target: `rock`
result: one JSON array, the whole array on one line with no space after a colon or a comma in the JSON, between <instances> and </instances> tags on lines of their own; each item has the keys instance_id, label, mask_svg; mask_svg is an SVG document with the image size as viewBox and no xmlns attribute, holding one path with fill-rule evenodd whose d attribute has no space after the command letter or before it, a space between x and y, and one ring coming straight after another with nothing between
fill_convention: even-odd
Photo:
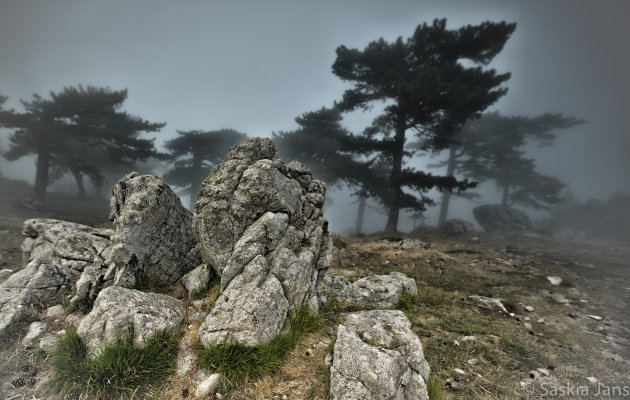
<instances>
[{"instance_id":1,"label":"rock","mask_svg":"<svg viewBox=\"0 0 630 400\"><path fill-rule=\"evenodd\" d=\"M598 382L599 380L595 377L590 376L592 377L587 377L587 379L590 383L594 384Z\"/></svg>"},{"instance_id":2,"label":"rock","mask_svg":"<svg viewBox=\"0 0 630 400\"><path fill-rule=\"evenodd\" d=\"M1 269L0 272L0 280L2 280L6 279L12 275L13 274L13 270L9 269Z\"/></svg>"},{"instance_id":3,"label":"rock","mask_svg":"<svg viewBox=\"0 0 630 400\"><path fill-rule=\"evenodd\" d=\"M402 399L417 399L428 400L426 381L431 370L425 359L419 338L411 330L411 324L401 311L393 310L385 311L377 310L347 314L345 322L339 325L334 350L331 372L330 399Z\"/></svg>"},{"instance_id":4,"label":"rock","mask_svg":"<svg viewBox=\"0 0 630 400\"><path fill-rule=\"evenodd\" d=\"M177 376L182 378L186 376L191 372L194 367L197 360L197 357L194 351L189 348L179 350L177 357L176 372Z\"/></svg>"},{"instance_id":5,"label":"rock","mask_svg":"<svg viewBox=\"0 0 630 400\"><path fill-rule=\"evenodd\" d=\"M402 239L397 245L398 248L402 250L409 251L417 251L422 250L426 247L424 242L420 240L416 239Z\"/></svg>"},{"instance_id":6,"label":"rock","mask_svg":"<svg viewBox=\"0 0 630 400\"><path fill-rule=\"evenodd\" d=\"M548 370L544 368L537 368L537 371L541 374L545 376L549 376L550 374Z\"/></svg>"},{"instance_id":7,"label":"rock","mask_svg":"<svg viewBox=\"0 0 630 400\"><path fill-rule=\"evenodd\" d=\"M64 311L63 306L59 305L54 305L56 306L49 307L46 311L46 315L47 317L52 318L57 317L63 315Z\"/></svg>"},{"instance_id":8,"label":"rock","mask_svg":"<svg viewBox=\"0 0 630 400\"><path fill-rule=\"evenodd\" d=\"M475 336L465 336L461 338L462 343L463 342L472 342L477 340L477 337Z\"/></svg>"},{"instance_id":9,"label":"rock","mask_svg":"<svg viewBox=\"0 0 630 400\"><path fill-rule=\"evenodd\" d=\"M528 312L532 312L534 311L534 307L532 306L526 305L528 306L524 306L524 310Z\"/></svg>"},{"instance_id":10,"label":"rock","mask_svg":"<svg viewBox=\"0 0 630 400\"><path fill-rule=\"evenodd\" d=\"M222 164L213 167L203 184L196 203L193 219L193 230L198 241L203 261L212 267L220 279L222 292L213 309L200 328L199 336L205 346L227 342L240 342L253 345L272 340L290 322L299 308L304 305L316 310L318 305L316 290L317 281L323 277L332 259L332 240L322 210L325 198L325 185L314 179L304 165L295 161L288 164L279 159L270 139L250 138L232 148Z\"/></svg>"},{"instance_id":11,"label":"rock","mask_svg":"<svg viewBox=\"0 0 630 400\"><path fill-rule=\"evenodd\" d=\"M532 329L532 327L531 323L527 323L527 322L523 324L525 328L525 329L530 330Z\"/></svg>"},{"instance_id":12,"label":"rock","mask_svg":"<svg viewBox=\"0 0 630 400\"><path fill-rule=\"evenodd\" d=\"M65 320L66 322L67 323L77 328L78 328L82 320L85 316L85 315L79 312L75 312L67 316Z\"/></svg>"},{"instance_id":13,"label":"rock","mask_svg":"<svg viewBox=\"0 0 630 400\"><path fill-rule=\"evenodd\" d=\"M46 335L40 340L39 345L39 346L43 351L48 352L52 351L54 348L58 339L58 336L52 335Z\"/></svg>"},{"instance_id":14,"label":"rock","mask_svg":"<svg viewBox=\"0 0 630 400\"><path fill-rule=\"evenodd\" d=\"M478 364L479 360L475 358L472 358L467 360L467 364L471 365L475 365Z\"/></svg>"},{"instance_id":15,"label":"rock","mask_svg":"<svg viewBox=\"0 0 630 400\"><path fill-rule=\"evenodd\" d=\"M573 312L569 312L570 313L568 314L571 318L575 318L574 319L579 317L579 315L577 313Z\"/></svg>"},{"instance_id":16,"label":"rock","mask_svg":"<svg viewBox=\"0 0 630 400\"><path fill-rule=\"evenodd\" d=\"M570 302L570 300L568 299L563 295L559 293L550 293L546 296L549 297L554 301L559 304L569 304Z\"/></svg>"},{"instance_id":17,"label":"rock","mask_svg":"<svg viewBox=\"0 0 630 400\"><path fill-rule=\"evenodd\" d=\"M483 296L475 295L470 295L469 298L488 304L494 305L507 314L508 312L507 310L499 298L492 298Z\"/></svg>"},{"instance_id":18,"label":"rock","mask_svg":"<svg viewBox=\"0 0 630 400\"><path fill-rule=\"evenodd\" d=\"M200 384L205 380L210 377L211 374L205 369L201 368L199 368L193 375L191 379L191 381L194 386L198 386Z\"/></svg>"},{"instance_id":19,"label":"rock","mask_svg":"<svg viewBox=\"0 0 630 400\"><path fill-rule=\"evenodd\" d=\"M455 347L459 347L460 346L460 342L456 340L455 341L454 339L453 344Z\"/></svg>"},{"instance_id":20,"label":"rock","mask_svg":"<svg viewBox=\"0 0 630 400\"><path fill-rule=\"evenodd\" d=\"M392 272L388 275L376 275L363 278L351 283L345 277L327 275L319 281L317 288L317 293L321 304L325 304L329 300L334 299L340 303L345 303L358 308L368 309L391 308L397 304L401 296L405 293L413 295L418 295L417 286L415 280L399 272Z\"/></svg>"},{"instance_id":21,"label":"rock","mask_svg":"<svg viewBox=\"0 0 630 400\"><path fill-rule=\"evenodd\" d=\"M190 297L202 292L207 289L210 279L212 272L210 267L206 264L200 264L196 268L184 275L181 279L182 283L188 292L189 296Z\"/></svg>"},{"instance_id":22,"label":"rock","mask_svg":"<svg viewBox=\"0 0 630 400\"><path fill-rule=\"evenodd\" d=\"M0 285L0 339L4 336L7 327L11 321L16 322L36 314L40 305L45 304L56 298L60 291L69 289L73 284L76 289L74 297L70 301L70 308L83 304L96 297L99 289L105 281L110 244L109 238L113 231L92 228L83 225L51 219L28 219L23 226L23 233L26 237L22 245L23 256L25 267L12 275Z\"/></svg>"},{"instance_id":23,"label":"rock","mask_svg":"<svg viewBox=\"0 0 630 400\"><path fill-rule=\"evenodd\" d=\"M196 387L195 394L196 398L203 398L208 395L217 388L220 380L220 375L215 373L211 375L202 382Z\"/></svg>"},{"instance_id":24,"label":"rock","mask_svg":"<svg viewBox=\"0 0 630 400\"><path fill-rule=\"evenodd\" d=\"M193 313L193 314L189 316L189 321L195 323L204 321L208 313L206 312L198 311L200 312Z\"/></svg>"},{"instance_id":25,"label":"rock","mask_svg":"<svg viewBox=\"0 0 630 400\"><path fill-rule=\"evenodd\" d=\"M475 231L474 226L471 222L461 219L451 219L446 221L440 225L440 230L450 234L461 234Z\"/></svg>"},{"instance_id":26,"label":"rock","mask_svg":"<svg viewBox=\"0 0 630 400\"><path fill-rule=\"evenodd\" d=\"M113 250L112 260L116 265L116 284L127 287L134 287L139 279L147 279L158 284L172 284L201 263L192 229L192 214L182 204L179 198L168 185L156 176L148 175L139 175L134 172L125 176L113 187L110 205L110 218L116 228L116 233L112 236Z\"/></svg>"},{"instance_id":27,"label":"rock","mask_svg":"<svg viewBox=\"0 0 630 400\"><path fill-rule=\"evenodd\" d=\"M509 207L498 205L485 204L478 206L473 209L473 214L477 222L488 232L505 229L524 230L529 230L533 229L533 225L526 213L521 210Z\"/></svg>"},{"instance_id":28,"label":"rock","mask_svg":"<svg viewBox=\"0 0 630 400\"><path fill-rule=\"evenodd\" d=\"M602 317L597 315L588 315L588 317L592 319L597 321L601 321L602 319Z\"/></svg>"},{"instance_id":29,"label":"rock","mask_svg":"<svg viewBox=\"0 0 630 400\"><path fill-rule=\"evenodd\" d=\"M324 363L327 368L330 368L332 365L333 356L332 353L327 353L327 354L324 359Z\"/></svg>"},{"instance_id":30,"label":"rock","mask_svg":"<svg viewBox=\"0 0 630 400\"><path fill-rule=\"evenodd\" d=\"M461 375L466 375L466 372L461 369L457 368L455 368L454 371L456 374Z\"/></svg>"},{"instance_id":31,"label":"rock","mask_svg":"<svg viewBox=\"0 0 630 400\"><path fill-rule=\"evenodd\" d=\"M30 324L28 331L26 335L22 340L22 343L26 345L30 345L41 337L45 332L48 326L49 325L43 322L37 321Z\"/></svg>"},{"instance_id":32,"label":"rock","mask_svg":"<svg viewBox=\"0 0 630 400\"><path fill-rule=\"evenodd\" d=\"M84 317L79 326L77 332L86 344L89 356L94 356L105 346L112 343L122 335L131 335L135 343L142 347L151 338L161 331L176 328L182 323L185 315L185 309L179 300L163 294L148 293L116 286L111 286L101 291L98 296L90 313Z\"/></svg>"},{"instance_id":33,"label":"rock","mask_svg":"<svg viewBox=\"0 0 630 400\"><path fill-rule=\"evenodd\" d=\"M547 276L547 280L553 285L557 285L556 286L561 284L563 280L561 277L557 276Z\"/></svg>"}]
</instances>

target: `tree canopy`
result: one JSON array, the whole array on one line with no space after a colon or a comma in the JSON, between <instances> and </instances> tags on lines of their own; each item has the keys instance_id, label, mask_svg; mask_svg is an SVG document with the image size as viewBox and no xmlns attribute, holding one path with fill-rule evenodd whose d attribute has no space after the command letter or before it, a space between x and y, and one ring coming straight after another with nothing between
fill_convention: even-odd
<instances>
[{"instance_id":1,"label":"tree canopy","mask_svg":"<svg viewBox=\"0 0 630 400\"><path fill-rule=\"evenodd\" d=\"M221 162L232 146L245 139L246 135L231 129L223 129L211 131L194 130L186 131L177 131L178 137L165 143L165 147L168 151L168 157L173 163L173 167L164 175L164 179L171 184L185 188L183 192L190 195L190 207L193 207L202 183L212 166Z\"/></svg>"},{"instance_id":2,"label":"tree canopy","mask_svg":"<svg viewBox=\"0 0 630 400\"><path fill-rule=\"evenodd\" d=\"M450 145L457 128L495 102L508 91L500 85L510 77L509 73L499 74L493 69L483 69L501 50L515 28L515 24L486 22L476 26L469 25L455 30L446 29L446 19L435 19L432 24L419 25L412 36L406 40L399 38L391 44L381 38L368 44L363 51L342 46L337 47L337 56L332 68L335 75L352 84L337 105L344 112L360 109L368 111L377 100L387 102L383 113L375 118L371 126L364 133L364 146L377 154L382 164L388 166L390 171L387 181L387 197L385 204L389 211L385 231L396 231L400 208L422 210L433 201L422 194L432 188L463 190L472 186L471 182L457 180L452 177L437 176L408 167L403 168L404 160L415 153L407 144L407 132L412 131L423 143L423 150L438 150ZM417 194L412 194L402 188L408 188Z\"/></svg>"},{"instance_id":3,"label":"tree canopy","mask_svg":"<svg viewBox=\"0 0 630 400\"><path fill-rule=\"evenodd\" d=\"M44 203L46 190L54 171L59 175L69 172L75 177L81 195L85 195L82 178L86 174L97 186L102 180L101 171L111 165L125 165L131 167L135 161L143 161L159 154L154 147L153 140L139 137L142 132L158 132L166 123L153 123L119 110L127 97L127 90L114 91L110 89L90 86L86 87L80 85L76 87L67 87L59 93L50 92L50 100L34 93L32 101L21 101L26 112L1 117L4 126L15 129L9 138L10 148L4 155L8 160L14 160L30 154L37 154L37 167L34 194L34 199Z\"/></svg>"}]
</instances>

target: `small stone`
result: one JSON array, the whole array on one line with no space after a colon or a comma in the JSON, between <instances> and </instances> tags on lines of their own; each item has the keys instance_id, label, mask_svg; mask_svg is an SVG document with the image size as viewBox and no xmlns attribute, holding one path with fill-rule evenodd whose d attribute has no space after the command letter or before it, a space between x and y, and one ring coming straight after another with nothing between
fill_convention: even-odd
<instances>
[{"instance_id":1,"label":"small stone","mask_svg":"<svg viewBox=\"0 0 630 400\"><path fill-rule=\"evenodd\" d=\"M330 368L332 365L333 356L332 353L329 352L325 357L324 359L324 363L327 368Z\"/></svg>"},{"instance_id":2,"label":"small stone","mask_svg":"<svg viewBox=\"0 0 630 400\"><path fill-rule=\"evenodd\" d=\"M601 321L602 319L602 317L597 315L588 315L588 317L592 319L597 321Z\"/></svg>"},{"instance_id":3,"label":"small stone","mask_svg":"<svg viewBox=\"0 0 630 400\"><path fill-rule=\"evenodd\" d=\"M543 324L545 323L545 319L544 318L540 318L535 321L539 324Z\"/></svg>"},{"instance_id":4,"label":"small stone","mask_svg":"<svg viewBox=\"0 0 630 400\"><path fill-rule=\"evenodd\" d=\"M46 330L48 325L44 322L36 321L31 324L28 331L27 335L21 340L24 345L29 345L42 336Z\"/></svg>"},{"instance_id":5,"label":"small stone","mask_svg":"<svg viewBox=\"0 0 630 400\"><path fill-rule=\"evenodd\" d=\"M578 318L578 314L574 312L570 312L568 315L572 318Z\"/></svg>"},{"instance_id":6,"label":"small stone","mask_svg":"<svg viewBox=\"0 0 630 400\"><path fill-rule=\"evenodd\" d=\"M47 317L51 317L51 318L59 316L63 314L64 312L63 306L59 305L55 305L47 309L46 314Z\"/></svg>"},{"instance_id":7,"label":"small stone","mask_svg":"<svg viewBox=\"0 0 630 400\"><path fill-rule=\"evenodd\" d=\"M218 392L216 393L215 394L215 398L218 400L222 398L222 394Z\"/></svg>"},{"instance_id":8,"label":"small stone","mask_svg":"<svg viewBox=\"0 0 630 400\"><path fill-rule=\"evenodd\" d=\"M460 375L464 375L467 373L461 369L457 368L456 369L455 367L454 372Z\"/></svg>"},{"instance_id":9,"label":"small stone","mask_svg":"<svg viewBox=\"0 0 630 400\"><path fill-rule=\"evenodd\" d=\"M561 277L557 276L547 276L547 279L551 284L556 286L561 284L563 280Z\"/></svg>"},{"instance_id":10,"label":"small stone","mask_svg":"<svg viewBox=\"0 0 630 400\"><path fill-rule=\"evenodd\" d=\"M525 311L529 312L533 312L534 311L534 307L532 306L528 306L530 305L524 307Z\"/></svg>"},{"instance_id":11,"label":"small stone","mask_svg":"<svg viewBox=\"0 0 630 400\"><path fill-rule=\"evenodd\" d=\"M589 382L594 384L598 382L598 379L595 377L590 376L592 377L587 377L587 379Z\"/></svg>"},{"instance_id":12,"label":"small stone","mask_svg":"<svg viewBox=\"0 0 630 400\"><path fill-rule=\"evenodd\" d=\"M195 354L191 349L187 348L179 351L177 358L176 374L180 377L184 377L189 374L192 370L196 362L197 358L196 354Z\"/></svg>"},{"instance_id":13,"label":"small stone","mask_svg":"<svg viewBox=\"0 0 630 400\"><path fill-rule=\"evenodd\" d=\"M537 371L541 373L542 375L549 376L549 374L550 374L548 370L544 368L537 368Z\"/></svg>"},{"instance_id":14,"label":"small stone","mask_svg":"<svg viewBox=\"0 0 630 400\"><path fill-rule=\"evenodd\" d=\"M282 400L287 400L288 398L288 396L287 395L283 395L282 398Z\"/></svg>"},{"instance_id":15,"label":"small stone","mask_svg":"<svg viewBox=\"0 0 630 400\"><path fill-rule=\"evenodd\" d=\"M522 319L525 321L529 321L532 319L530 317L526 316Z\"/></svg>"},{"instance_id":16,"label":"small stone","mask_svg":"<svg viewBox=\"0 0 630 400\"><path fill-rule=\"evenodd\" d=\"M220 379L220 374L215 374L211 375L202 381L197 387L195 391L195 396L201 398L206 396L216 389L219 383Z\"/></svg>"},{"instance_id":17,"label":"small stone","mask_svg":"<svg viewBox=\"0 0 630 400\"><path fill-rule=\"evenodd\" d=\"M198 386L199 385L208 378L210 377L210 373L206 370L202 368L200 368L193 374L192 378L192 382L194 386Z\"/></svg>"},{"instance_id":18,"label":"small stone","mask_svg":"<svg viewBox=\"0 0 630 400\"><path fill-rule=\"evenodd\" d=\"M517 315L514 313L509 313L509 316L513 318Z\"/></svg>"},{"instance_id":19,"label":"small stone","mask_svg":"<svg viewBox=\"0 0 630 400\"><path fill-rule=\"evenodd\" d=\"M579 302L582 303L588 303L588 301L584 299L580 299Z\"/></svg>"},{"instance_id":20,"label":"small stone","mask_svg":"<svg viewBox=\"0 0 630 400\"><path fill-rule=\"evenodd\" d=\"M531 323L524 323L524 327L529 330L533 329L532 328L532 327Z\"/></svg>"},{"instance_id":21,"label":"small stone","mask_svg":"<svg viewBox=\"0 0 630 400\"><path fill-rule=\"evenodd\" d=\"M479 360L475 358L470 358L472 359L467 360L467 363L470 365L474 365L478 364Z\"/></svg>"},{"instance_id":22,"label":"small stone","mask_svg":"<svg viewBox=\"0 0 630 400\"><path fill-rule=\"evenodd\" d=\"M312 355L312 351L310 348L305 351L305 355L310 357Z\"/></svg>"},{"instance_id":23,"label":"small stone","mask_svg":"<svg viewBox=\"0 0 630 400\"><path fill-rule=\"evenodd\" d=\"M488 339L489 339L495 344L499 344L501 340L502 339L498 336L494 335L486 335Z\"/></svg>"},{"instance_id":24,"label":"small stone","mask_svg":"<svg viewBox=\"0 0 630 400\"><path fill-rule=\"evenodd\" d=\"M49 352L54 349L56 342L58 339L58 337L53 335L45 335L40 341L39 346L43 351L48 352Z\"/></svg>"},{"instance_id":25,"label":"small stone","mask_svg":"<svg viewBox=\"0 0 630 400\"><path fill-rule=\"evenodd\" d=\"M461 338L462 343L463 342L472 342L477 340L477 337L475 336L465 336Z\"/></svg>"},{"instance_id":26,"label":"small stone","mask_svg":"<svg viewBox=\"0 0 630 400\"><path fill-rule=\"evenodd\" d=\"M71 314L66 317L65 321L69 324L74 326L78 328L82 320L85 315L77 312Z\"/></svg>"},{"instance_id":27,"label":"small stone","mask_svg":"<svg viewBox=\"0 0 630 400\"><path fill-rule=\"evenodd\" d=\"M456 348L457 347L461 345L460 344L459 341L455 340L454 339L453 344Z\"/></svg>"}]
</instances>

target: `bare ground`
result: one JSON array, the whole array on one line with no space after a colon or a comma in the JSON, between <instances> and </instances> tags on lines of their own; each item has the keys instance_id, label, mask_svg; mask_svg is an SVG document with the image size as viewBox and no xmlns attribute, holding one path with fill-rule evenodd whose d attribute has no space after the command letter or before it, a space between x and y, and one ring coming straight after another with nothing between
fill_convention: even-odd
<instances>
[{"instance_id":1,"label":"bare ground","mask_svg":"<svg viewBox=\"0 0 630 400\"><path fill-rule=\"evenodd\" d=\"M410 252L398 250L393 243L381 243L379 235L341 239L336 247L331 273L344 275L352 280L372 274L400 271L416 278L420 292L417 298L400 306L407 313L423 343L426 356L432 368L432 378L444 397L450 399L496 399L543 398L553 388L585 387L589 396L567 396L563 398L590 398L599 390L630 385L630 244L566 238L542 232L488 234L479 232L464 235L450 236L430 231L421 234L421 239L430 245L425 250ZM24 183L0 178L0 268L21 269L21 227L24 219L36 217L58 218L98 226L108 226L106 201L93 199L87 201L56 194L51 194L46 210L34 211L20 205L20 201L30 194L31 187ZM328 326L309 336L295 349L284 368L277 374L250 383L229 397L235 399L327 399L328 375L323 359L334 341L336 326ZM0 393L4 399L46 398L40 388L49 372L44 353L21 346L17 335L15 341L2 350L0 356ZM164 384L156 382L156 389L146 396L152 398L178 398L189 389L190 382L174 379ZM513 316L473 299L471 295L502 298ZM16 388L17 379L24 376L27 364L38 368L34 381ZM556 287L547 280L546 276L560 276L564 281ZM473 341L462 340L466 336L475 336ZM613 393L606 398L624 398ZM526 311L524 306L532 306L534 311ZM588 316L601 316L600 322ZM598 383L592 383L587 378L596 378Z\"/></svg>"}]
</instances>

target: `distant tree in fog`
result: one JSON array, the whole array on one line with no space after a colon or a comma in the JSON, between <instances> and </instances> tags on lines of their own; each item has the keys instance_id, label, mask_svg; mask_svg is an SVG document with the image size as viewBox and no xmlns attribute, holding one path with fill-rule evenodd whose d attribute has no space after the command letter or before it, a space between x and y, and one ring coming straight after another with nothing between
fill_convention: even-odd
<instances>
[{"instance_id":1,"label":"distant tree in fog","mask_svg":"<svg viewBox=\"0 0 630 400\"><path fill-rule=\"evenodd\" d=\"M534 142L541 146L551 146L556 136L554 130L571 128L585 122L572 117L565 117L561 114L544 114L536 117L516 116L503 116L496 112L485 114L478 119L469 120L456 135L455 143L451 144L449 151L449 160L438 165L447 166L447 175L452 176L456 173L480 181L494 181L502 191L502 205L519 204L537 209L545 209L547 204L557 203L560 199L560 192L566 186L557 179L542 174L536 171L535 161L526 157L523 148L528 142ZM443 196L439 224L447 219L448 207L451 194L447 190Z\"/></svg>"},{"instance_id":2,"label":"distant tree in fog","mask_svg":"<svg viewBox=\"0 0 630 400\"><path fill-rule=\"evenodd\" d=\"M208 131L195 130L187 131L177 131L179 137L165 142L165 147L169 151L168 156L173 164L172 168L163 176L168 183L185 188L184 192L190 195L190 208L193 208L203 180L208 176L209 168L221 162L232 146L245 139L246 135L231 129L220 129L222 130Z\"/></svg>"},{"instance_id":3,"label":"distant tree in fog","mask_svg":"<svg viewBox=\"0 0 630 400\"><path fill-rule=\"evenodd\" d=\"M341 125L342 117L340 111L334 108L327 108L323 107L317 111L307 112L295 119L299 126L296 130L285 132L273 133L273 141L283 159L300 161L310 169L316 179L323 181L330 187L345 184L359 199L359 207L356 228L358 234L361 230L366 199L370 197L378 200L387 192L382 190L386 183L386 171L376 165L375 161L368 158L363 154L370 151L365 146L365 139L353 135Z\"/></svg>"},{"instance_id":4,"label":"distant tree in fog","mask_svg":"<svg viewBox=\"0 0 630 400\"><path fill-rule=\"evenodd\" d=\"M153 140L140 138L141 132L158 132L166 123L151 123L119 110L127 97L127 90L113 91L107 88L89 87L66 87L59 93L50 92L50 100L35 94L30 102L22 101L25 113L17 113L13 117L4 119L5 126L14 129L9 138L10 148L3 155L9 160L14 160L30 154L37 155L35 184L33 198L43 203L45 201L46 189L53 176L52 171L58 174L71 173L76 181L80 196L86 196L82 178L87 175L96 186L102 181L102 171L113 165L133 166L134 162L146 160L159 154L154 147Z\"/></svg>"},{"instance_id":5,"label":"distant tree in fog","mask_svg":"<svg viewBox=\"0 0 630 400\"><path fill-rule=\"evenodd\" d=\"M405 159L416 153L407 143L407 133L411 131L423 144L423 151L437 151L449 146L457 129L469 119L476 116L506 93L507 89L500 87L509 77L509 73L499 74L493 69L483 69L501 50L515 28L515 24L485 22L476 26L469 25L456 30L446 30L446 20L436 20L431 24L419 25L412 37L389 43L382 39L369 43L364 50L351 49L341 46L336 49L337 57L333 65L334 74L353 85L344 94L337 107L346 112L358 109L369 110L376 101L386 102L384 113L378 116L365 134L366 143L377 156L381 164L389 167L384 203L389 212L385 231L392 232L397 230L400 208L423 211L433 201L423 194L432 188L464 190L473 186L470 182L458 180L451 176L437 176L405 166Z\"/></svg>"}]
</instances>

